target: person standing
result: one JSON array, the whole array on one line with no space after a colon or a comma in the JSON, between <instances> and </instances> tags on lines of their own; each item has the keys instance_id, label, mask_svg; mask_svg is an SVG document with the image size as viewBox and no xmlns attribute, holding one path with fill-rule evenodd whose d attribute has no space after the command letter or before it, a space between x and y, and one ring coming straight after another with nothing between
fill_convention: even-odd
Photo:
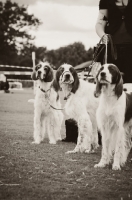
<instances>
[{"instance_id":1,"label":"person standing","mask_svg":"<svg viewBox=\"0 0 132 200\"><path fill-rule=\"evenodd\" d=\"M108 50L108 62L111 63L115 64L124 75L123 74L123 79L124 83L132 83L132 0L100 0L99 3L99 12L97 20L95 27L97 35L98 35L101 39L104 34L103 40L103 44L104 43L106 42L106 38L107 36L105 34L110 34L112 38L115 49L117 53L117 59L115 60L111 60L111 57Z\"/></svg>"}]
</instances>

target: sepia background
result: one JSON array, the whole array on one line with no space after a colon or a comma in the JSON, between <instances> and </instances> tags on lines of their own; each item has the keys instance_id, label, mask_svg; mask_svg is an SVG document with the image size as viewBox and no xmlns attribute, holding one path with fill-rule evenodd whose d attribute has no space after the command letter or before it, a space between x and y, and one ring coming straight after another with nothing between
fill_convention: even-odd
<instances>
[{"instance_id":1,"label":"sepia background","mask_svg":"<svg viewBox=\"0 0 132 200\"><path fill-rule=\"evenodd\" d=\"M10 1L1 0L1 11L0 15L1 21L0 20L1 31L0 64L5 64L23 66L27 66L32 67L32 63L31 54L34 50L36 54L36 62L43 60L45 56L48 57L49 60L57 69L61 62L62 63L67 62L75 66L84 62L88 61L92 59L92 49L97 43L99 39L95 31L95 25L97 18L98 12L98 8L99 0L32 0L15 0Z\"/></svg>"}]
</instances>

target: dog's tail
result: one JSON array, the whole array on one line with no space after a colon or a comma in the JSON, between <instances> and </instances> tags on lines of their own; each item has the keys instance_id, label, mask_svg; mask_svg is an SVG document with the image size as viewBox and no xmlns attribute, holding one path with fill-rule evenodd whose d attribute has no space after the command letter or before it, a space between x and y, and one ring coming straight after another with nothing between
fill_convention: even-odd
<instances>
[{"instance_id":1,"label":"dog's tail","mask_svg":"<svg viewBox=\"0 0 132 200\"><path fill-rule=\"evenodd\" d=\"M30 103L34 103L35 100L33 99L29 99L28 102Z\"/></svg>"}]
</instances>

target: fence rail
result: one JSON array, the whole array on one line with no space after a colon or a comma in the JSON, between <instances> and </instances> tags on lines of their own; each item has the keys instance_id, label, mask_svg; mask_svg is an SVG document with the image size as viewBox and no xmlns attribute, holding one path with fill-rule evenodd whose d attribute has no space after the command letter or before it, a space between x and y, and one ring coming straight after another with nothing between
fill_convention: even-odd
<instances>
[{"instance_id":1,"label":"fence rail","mask_svg":"<svg viewBox=\"0 0 132 200\"><path fill-rule=\"evenodd\" d=\"M29 67L20 66L0 65L0 74L4 74L9 82L21 82L24 87L27 86L28 86L28 87L33 85L33 82L31 78L31 75L33 68Z\"/></svg>"},{"instance_id":2,"label":"fence rail","mask_svg":"<svg viewBox=\"0 0 132 200\"><path fill-rule=\"evenodd\" d=\"M30 67L19 66L15 66L5 65L0 65L0 67L5 67L16 68L27 69L31 69L32 71L32 68Z\"/></svg>"},{"instance_id":3,"label":"fence rail","mask_svg":"<svg viewBox=\"0 0 132 200\"><path fill-rule=\"evenodd\" d=\"M0 71L0 74L9 75L31 75L31 72L22 72L8 71Z\"/></svg>"}]
</instances>

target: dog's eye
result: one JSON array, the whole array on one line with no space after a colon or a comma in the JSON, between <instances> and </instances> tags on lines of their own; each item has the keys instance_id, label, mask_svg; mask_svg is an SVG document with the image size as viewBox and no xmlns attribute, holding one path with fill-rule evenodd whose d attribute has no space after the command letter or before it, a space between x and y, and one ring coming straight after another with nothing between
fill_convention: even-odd
<instances>
[{"instance_id":1,"label":"dog's eye","mask_svg":"<svg viewBox=\"0 0 132 200\"><path fill-rule=\"evenodd\" d=\"M108 68L110 72L110 73L114 73L115 71L119 71L117 70L116 69L116 68L112 66L109 66Z\"/></svg>"},{"instance_id":2,"label":"dog's eye","mask_svg":"<svg viewBox=\"0 0 132 200\"><path fill-rule=\"evenodd\" d=\"M47 65L44 67L44 71L47 71L49 67Z\"/></svg>"},{"instance_id":3,"label":"dog's eye","mask_svg":"<svg viewBox=\"0 0 132 200\"><path fill-rule=\"evenodd\" d=\"M63 72L64 70L64 68L60 67L59 70L59 72Z\"/></svg>"},{"instance_id":4,"label":"dog's eye","mask_svg":"<svg viewBox=\"0 0 132 200\"><path fill-rule=\"evenodd\" d=\"M73 74L75 70L73 67L70 67L69 71Z\"/></svg>"},{"instance_id":5,"label":"dog's eye","mask_svg":"<svg viewBox=\"0 0 132 200\"><path fill-rule=\"evenodd\" d=\"M101 72L104 68L103 65L100 69Z\"/></svg>"},{"instance_id":6,"label":"dog's eye","mask_svg":"<svg viewBox=\"0 0 132 200\"><path fill-rule=\"evenodd\" d=\"M41 68L41 65L40 64L36 66L35 69L36 71Z\"/></svg>"}]
</instances>

